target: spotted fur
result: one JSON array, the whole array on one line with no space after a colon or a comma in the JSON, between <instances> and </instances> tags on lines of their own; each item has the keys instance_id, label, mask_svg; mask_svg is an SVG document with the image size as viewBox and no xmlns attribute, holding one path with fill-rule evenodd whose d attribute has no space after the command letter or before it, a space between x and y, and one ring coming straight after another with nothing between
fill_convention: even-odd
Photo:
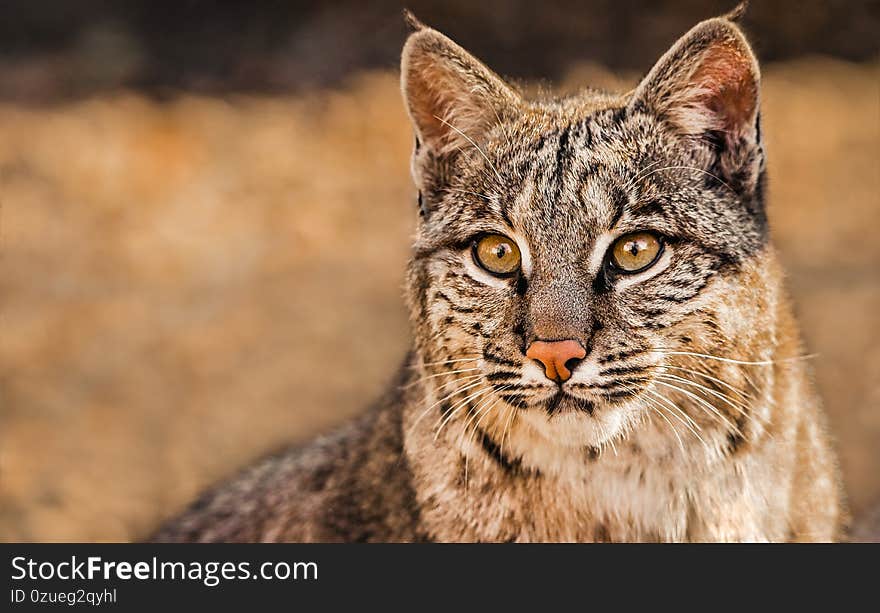
<instances>
[{"instance_id":1,"label":"spotted fur","mask_svg":"<svg viewBox=\"0 0 880 613\"><path fill-rule=\"evenodd\" d=\"M565 99L527 99L447 37L416 22L402 54L402 89L416 135L412 166L421 218L406 282L415 348L402 373L400 387L357 424L332 438L270 460L214 492L158 534L160 540L697 541L825 541L840 538L842 506L838 472L768 232L764 198L765 157L761 137L758 63L732 15L703 22L679 40L632 93L617 95L589 90ZM609 265L608 250L618 236L647 229L662 238L663 252L648 270L627 276ZM587 354L560 387L525 352L536 340L577 339ZM472 245L484 233L500 233L518 242L522 267L514 277L494 277L473 260Z\"/></svg>"}]
</instances>

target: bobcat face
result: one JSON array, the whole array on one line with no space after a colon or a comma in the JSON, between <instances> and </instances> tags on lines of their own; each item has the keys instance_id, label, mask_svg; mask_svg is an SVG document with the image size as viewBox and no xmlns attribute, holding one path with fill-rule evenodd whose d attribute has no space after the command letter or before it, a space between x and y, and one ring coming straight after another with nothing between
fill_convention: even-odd
<instances>
[{"instance_id":1,"label":"bobcat face","mask_svg":"<svg viewBox=\"0 0 880 613\"><path fill-rule=\"evenodd\" d=\"M666 54L631 96L587 94L561 101L527 102L466 52L435 31L423 28L411 36L404 51L403 89L418 138L412 168L420 192L421 222L409 273L408 290L418 349L446 414L468 414L476 424L500 407L516 408L516 416L546 439L564 446L601 445L633 427L661 399L659 374L675 376L669 357L686 352L717 353L730 338L720 309L744 262L758 255L768 239L761 190L763 160L758 123L758 68L745 40L732 23L719 18L699 25Z\"/></svg>"}]
</instances>

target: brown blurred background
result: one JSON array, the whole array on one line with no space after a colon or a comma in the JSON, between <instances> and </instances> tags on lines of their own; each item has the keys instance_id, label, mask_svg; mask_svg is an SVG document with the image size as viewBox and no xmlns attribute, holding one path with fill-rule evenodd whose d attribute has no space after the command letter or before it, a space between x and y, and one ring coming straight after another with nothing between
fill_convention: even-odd
<instances>
[{"instance_id":1,"label":"brown blurred background","mask_svg":"<svg viewBox=\"0 0 880 613\"><path fill-rule=\"evenodd\" d=\"M411 136L398 94L396 60L405 35L397 2L170 2L91 0L72 2L5 0L0 6L0 428L0 540L124 540L141 538L208 484L278 446L307 438L358 412L389 380L407 348L407 328L401 297L402 275L415 218L408 164ZM858 516L880 500L880 67L878 2L755 2L744 23L764 64L764 117L770 161L770 214L813 362L838 444L852 510ZM525 82L543 77L564 88L588 85L625 89L681 34L699 20L729 10L733 2L564 1L471 3L457 0L407 3L421 19L446 32L504 74Z\"/></svg>"}]
</instances>

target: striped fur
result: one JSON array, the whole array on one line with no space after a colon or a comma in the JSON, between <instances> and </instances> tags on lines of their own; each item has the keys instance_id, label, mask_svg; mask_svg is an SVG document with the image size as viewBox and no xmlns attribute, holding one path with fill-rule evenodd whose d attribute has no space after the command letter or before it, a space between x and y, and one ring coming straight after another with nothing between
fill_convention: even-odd
<instances>
[{"instance_id":1,"label":"striped fur","mask_svg":"<svg viewBox=\"0 0 880 613\"><path fill-rule=\"evenodd\" d=\"M209 494L197 507L159 533L160 540L731 541L835 540L841 535L842 505L838 473L768 233L764 199L765 163L760 131L759 68L745 38L729 16L701 23L674 45L634 91L620 96L588 90L566 99L527 99L449 39L418 22L403 51L402 90L417 135L412 167L422 215L406 280L415 349L403 371L400 392L390 394L369 416L330 440L270 460L232 484ZM663 237L663 252L653 266L635 275L623 275L608 266L608 250L617 236L647 229ZM588 353L560 390L524 352L534 339L577 339ZM516 241L522 254L521 272L509 278L493 277L473 261L470 245L483 233L501 233Z\"/></svg>"}]
</instances>

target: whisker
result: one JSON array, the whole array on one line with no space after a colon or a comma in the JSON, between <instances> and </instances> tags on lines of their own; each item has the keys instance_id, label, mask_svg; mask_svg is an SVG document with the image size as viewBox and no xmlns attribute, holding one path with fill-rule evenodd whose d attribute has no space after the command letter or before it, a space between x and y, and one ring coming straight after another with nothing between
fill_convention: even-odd
<instances>
[{"instance_id":1,"label":"whisker","mask_svg":"<svg viewBox=\"0 0 880 613\"><path fill-rule=\"evenodd\" d=\"M477 391L460 401L451 409L449 413L436 430L434 440L436 441L444 427L462 411L469 406L470 401L479 397L492 391L492 388L485 388Z\"/></svg>"},{"instance_id":2,"label":"whisker","mask_svg":"<svg viewBox=\"0 0 880 613\"><path fill-rule=\"evenodd\" d=\"M491 405L486 408L474 426L472 432L474 435L480 427L483 421L502 400L500 397L494 397Z\"/></svg>"},{"instance_id":3,"label":"whisker","mask_svg":"<svg viewBox=\"0 0 880 613\"><path fill-rule=\"evenodd\" d=\"M484 387L469 395L459 401L450 409L449 414L445 417L435 432L434 440L435 443L443 429L460 410L471 400L494 390L491 386L484 386Z\"/></svg>"},{"instance_id":4,"label":"whisker","mask_svg":"<svg viewBox=\"0 0 880 613\"><path fill-rule=\"evenodd\" d=\"M614 443L614 438L613 436L607 440L607 445L608 443L611 447L616 458L618 456L618 452Z\"/></svg>"},{"instance_id":5,"label":"whisker","mask_svg":"<svg viewBox=\"0 0 880 613\"><path fill-rule=\"evenodd\" d=\"M481 384L482 384L481 380L476 382L466 385L455 390L435 402L424 410L412 425L408 431L407 436L411 435L414 429L427 414L433 409L455 395L473 388Z\"/></svg>"},{"instance_id":6,"label":"whisker","mask_svg":"<svg viewBox=\"0 0 880 613\"><path fill-rule=\"evenodd\" d=\"M677 430L672 423L661 410L663 408L651 398L646 398L650 403L649 407L657 413L670 427L677 440L683 455L686 454L685 447L681 438Z\"/></svg>"},{"instance_id":7,"label":"whisker","mask_svg":"<svg viewBox=\"0 0 880 613\"><path fill-rule=\"evenodd\" d=\"M512 148L511 143L510 136L507 132L495 105L491 105L491 107L495 116L497 123L496 125L498 126L504 136L508 146Z\"/></svg>"},{"instance_id":8,"label":"whisker","mask_svg":"<svg viewBox=\"0 0 880 613\"><path fill-rule=\"evenodd\" d=\"M476 361L480 357L479 354L473 354L473 357L469 357L446 360L431 362L427 362L421 363L422 366L426 366L445 365L458 362L471 361ZM419 366L415 365L412 367L416 368Z\"/></svg>"},{"instance_id":9,"label":"whisker","mask_svg":"<svg viewBox=\"0 0 880 613\"><path fill-rule=\"evenodd\" d=\"M661 374L657 376L666 380L677 381L694 387L712 395L718 398L739 412L741 415L748 416L747 405L739 403L735 403L725 395L718 392L691 380L673 375L669 374Z\"/></svg>"},{"instance_id":10,"label":"whisker","mask_svg":"<svg viewBox=\"0 0 880 613\"><path fill-rule=\"evenodd\" d=\"M504 456L504 451L505 437L509 442L510 438L510 433L516 420L518 410L514 407L507 405L508 414L502 433L500 443L500 452L503 458Z\"/></svg>"},{"instance_id":11,"label":"whisker","mask_svg":"<svg viewBox=\"0 0 880 613\"><path fill-rule=\"evenodd\" d=\"M480 198L487 202L491 202L491 197L485 194L468 190L457 188L448 187L443 190L447 192L452 192L466 194L475 196Z\"/></svg>"},{"instance_id":12,"label":"whisker","mask_svg":"<svg viewBox=\"0 0 880 613\"><path fill-rule=\"evenodd\" d=\"M697 370L674 366L667 365L663 365L662 368L665 368L677 370L703 377L727 388L746 399L752 399L751 396L738 388L720 379Z\"/></svg>"},{"instance_id":13,"label":"whisker","mask_svg":"<svg viewBox=\"0 0 880 613\"><path fill-rule=\"evenodd\" d=\"M703 353L679 351L665 351L656 349L652 352L670 356L675 355L697 357L716 360L724 362L742 365L748 365L763 366L772 365L785 362L805 360L817 357L819 354L810 354L775 360L749 361L721 357Z\"/></svg>"},{"instance_id":14,"label":"whisker","mask_svg":"<svg viewBox=\"0 0 880 613\"><path fill-rule=\"evenodd\" d=\"M476 148L493 171L498 179L500 184L504 183L503 179L495 166L491 161L483 150L466 134L441 117L434 115L434 117L455 131L469 142L470 144Z\"/></svg>"},{"instance_id":15,"label":"whisker","mask_svg":"<svg viewBox=\"0 0 880 613\"><path fill-rule=\"evenodd\" d=\"M631 188L632 188L635 183L648 171L652 168L658 165L663 162L661 160L657 160L640 169L638 173L629 181L621 188L625 192Z\"/></svg>"},{"instance_id":16,"label":"whisker","mask_svg":"<svg viewBox=\"0 0 880 613\"><path fill-rule=\"evenodd\" d=\"M429 375L422 377L404 385L401 389L407 389L431 379L439 377L481 370L480 368L474 367L476 368L462 369L442 372ZM464 380L481 376L481 374L472 375L465 377L457 378L454 380Z\"/></svg>"},{"instance_id":17,"label":"whisker","mask_svg":"<svg viewBox=\"0 0 880 613\"><path fill-rule=\"evenodd\" d=\"M736 195L736 191L727 183L715 174L700 168L694 166L680 165L671 165L656 169L641 178L646 179L655 174L661 172L668 170L691 170L711 177L718 181L732 193Z\"/></svg>"},{"instance_id":18,"label":"whisker","mask_svg":"<svg viewBox=\"0 0 880 613\"><path fill-rule=\"evenodd\" d=\"M483 418L490 413L492 409L499 401L501 398L490 396L478 405L470 419L464 425L461 436L459 438L458 446L461 447L463 439L468 436L468 429L470 425L478 416L483 415L475 425L471 434L475 434ZM469 482L468 478L469 462L469 455L465 452L465 490L468 491ZM485 406L492 403L487 409Z\"/></svg>"},{"instance_id":19,"label":"whisker","mask_svg":"<svg viewBox=\"0 0 880 613\"><path fill-rule=\"evenodd\" d=\"M463 429L462 435L459 440L461 441L467 433L469 427L480 414L483 408L485 407L494 400L498 399L491 396L488 398L483 400L478 406L474 408L474 413L466 422ZM496 389L496 393L502 393L507 386L503 386L502 388ZM479 421L475 426L475 427L479 425Z\"/></svg>"},{"instance_id":20,"label":"whisker","mask_svg":"<svg viewBox=\"0 0 880 613\"><path fill-rule=\"evenodd\" d=\"M696 400L702 406L707 408L720 420L740 436L744 436L738 427L721 414L719 410L713 405L701 397L691 392L680 387L666 382L660 381L655 379L654 383L668 387L669 387Z\"/></svg>"},{"instance_id":21,"label":"whisker","mask_svg":"<svg viewBox=\"0 0 880 613\"><path fill-rule=\"evenodd\" d=\"M666 403L667 407L671 407L670 415L674 417L684 425L703 445L708 451L710 448L698 431L703 429L698 424L679 407L670 400L661 394L649 389L644 390L661 401ZM680 413L687 421L683 420L677 413Z\"/></svg>"},{"instance_id":22,"label":"whisker","mask_svg":"<svg viewBox=\"0 0 880 613\"><path fill-rule=\"evenodd\" d=\"M702 432L702 427L697 422L675 403L657 391L647 388L644 391L661 400L666 403L668 407L672 409L682 416L677 418L680 420L685 420L685 425L698 431Z\"/></svg>"},{"instance_id":23,"label":"whisker","mask_svg":"<svg viewBox=\"0 0 880 613\"><path fill-rule=\"evenodd\" d=\"M597 421L596 424L599 429L601 434L604 441L600 447L609 446L611 447L616 458L618 455L616 448L613 441L614 437L615 436L609 437L606 429L601 423Z\"/></svg>"}]
</instances>

